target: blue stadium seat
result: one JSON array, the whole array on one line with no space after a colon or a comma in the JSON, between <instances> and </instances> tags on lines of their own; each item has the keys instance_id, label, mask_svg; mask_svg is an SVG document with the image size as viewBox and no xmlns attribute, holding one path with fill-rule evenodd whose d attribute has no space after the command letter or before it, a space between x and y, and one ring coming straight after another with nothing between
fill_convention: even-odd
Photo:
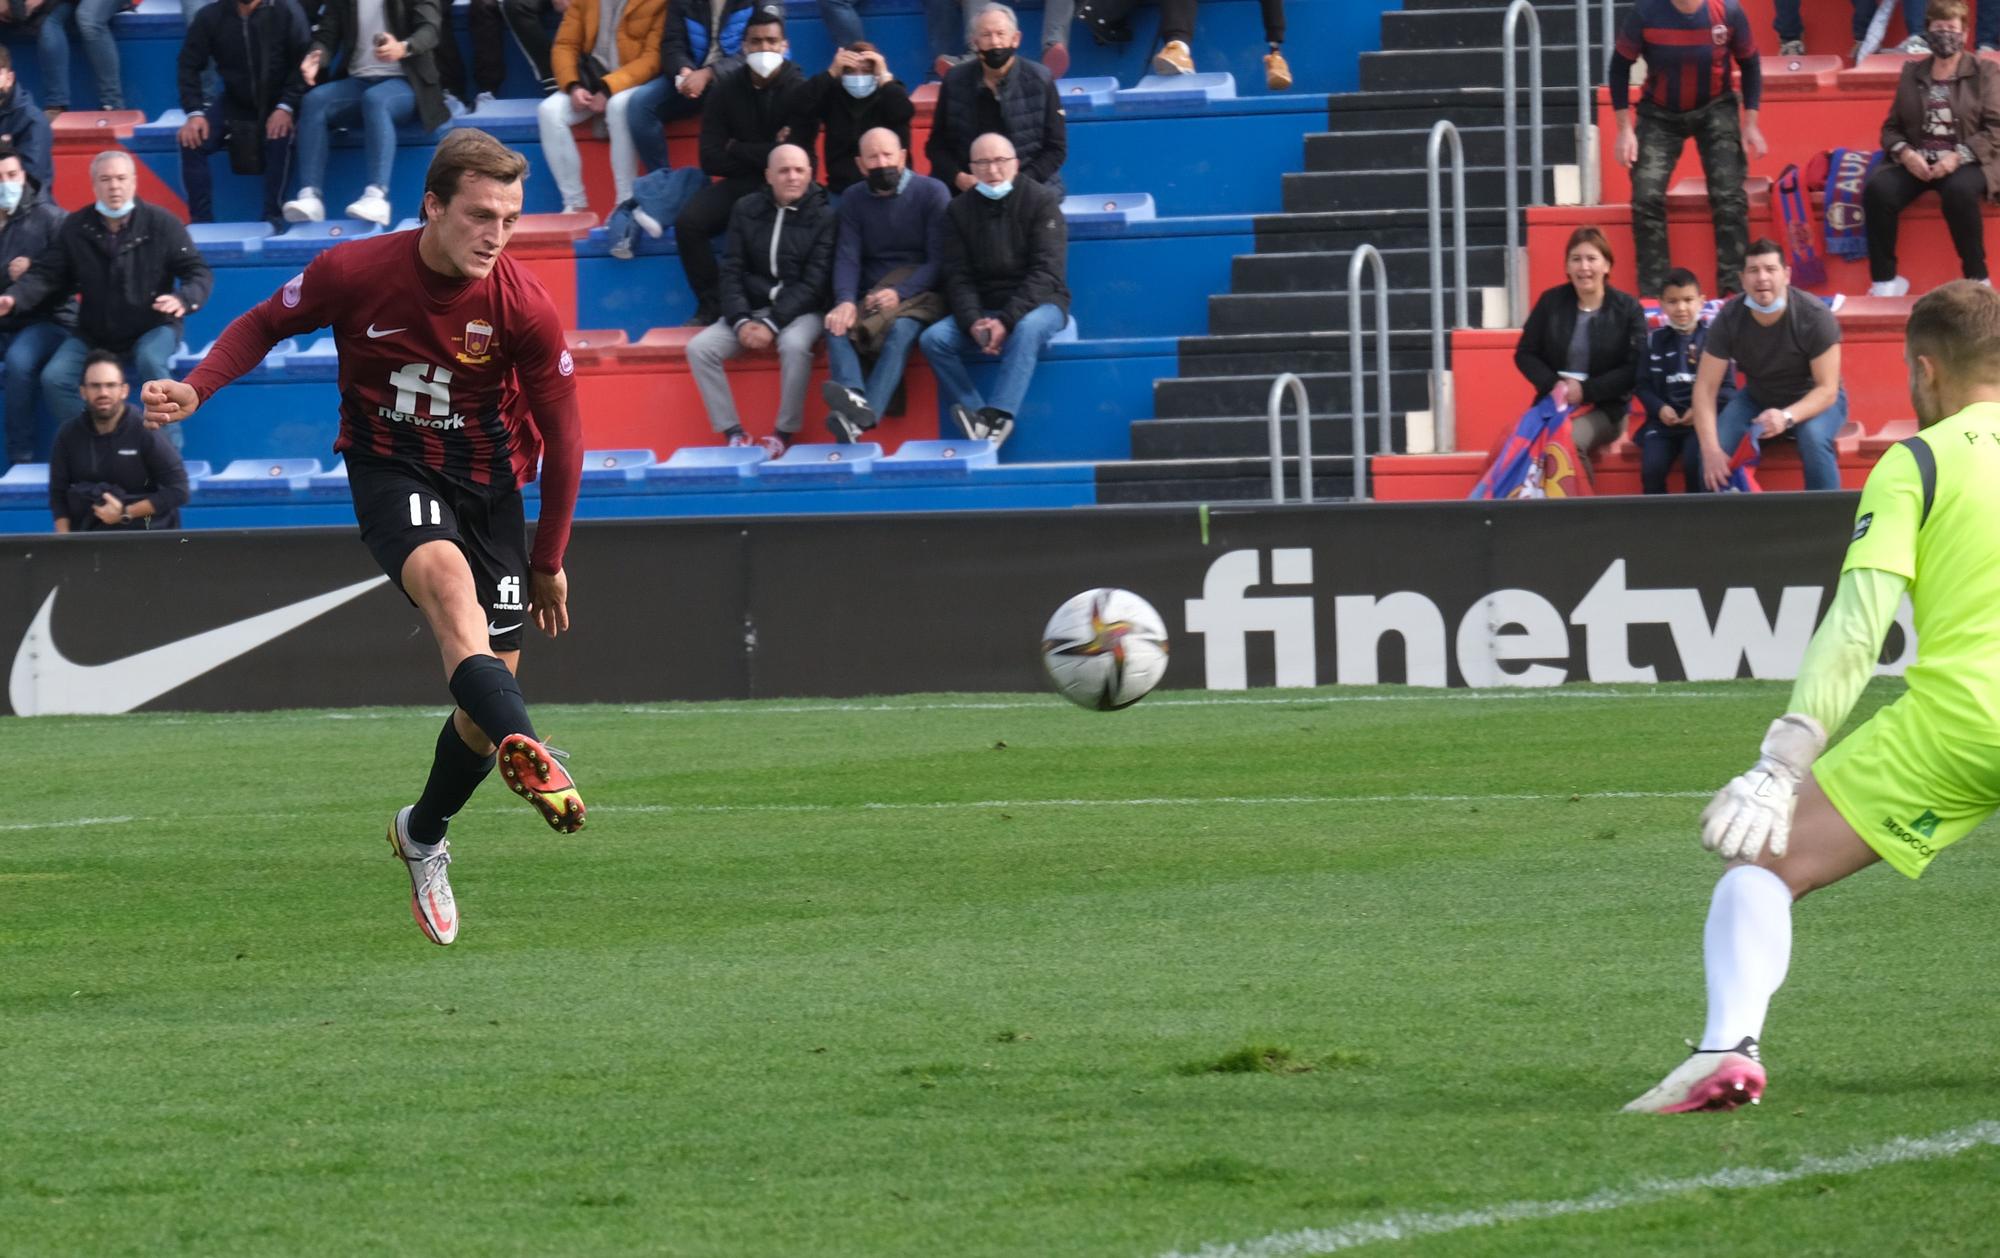
<instances>
[{"instance_id":1,"label":"blue stadium seat","mask_svg":"<svg viewBox=\"0 0 2000 1258\"><path fill-rule=\"evenodd\" d=\"M224 257L241 257L247 254L260 252L263 241L274 234L270 224L260 222L227 222L191 224L187 228L194 243L205 259L212 263Z\"/></svg>"},{"instance_id":2,"label":"blue stadium seat","mask_svg":"<svg viewBox=\"0 0 2000 1258\"><path fill-rule=\"evenodd\" d=\"M205 478L200 487L201 497L206 500L225 498L248 499L283 498L308 489L312 477L323 471L317 458L279 458L275 459L236 459L220 472Z\"/></svg>"},{"instance_id":3,"label":"blue stadium seat","mask_svg":"<svg viewBox=\"0 0 2000 1258\"><path fill-rule=\"evenodd\" d=\"M1156 216L1155 202L1149 192L1098 194L1083 193L1068 195L1062 200L1062 211L1072 238L1089 238L1122 234L1132 223L1154 221Z\"/></svg>"},{"instance_id":4,"label":"blue stadium seat","mask_svg":"<svg viewBox=\"0 0 2000 1258\"><path fill-rule=\"evenodd\" d=\"M1075 119L1109 111L1115 106L1115 95L1119 88L1118 80L1112 75L1058 79L1058 86L1066 119Z\"/></svg>"},{"instance_id":5,"label":"blue stadium seat","mask_svg":"<svg viewBox=\"0 0 2000 1258\"><path fill-rule=\"evenodd\" d=\"M587 485L611 482L622 483L641 479L641 470L656 463L655 453L649 449L586 451L583 456L582 482Z\"/></svg>"},{"instance_id":6,"label":"blue stadium seat","mask_svg":"<svg viewBox=\"0 0 2000 1258\"><path fill-rule=\"evenodd\" d=\"M330 219L322 222L296 224L282 234L269 237L261 243L261 252L267 260L304 264L328 247L349 240L382 234L384 229L372 223L349 219Z\"/></svg>"},{"instance_id":7,"label":"blue stadium seat","mask_svg":"<svg viewBox=\"0 0 2000 1258\"><path fill-rule=\"evenodd\" d=\"M48 495L49 463L16 463L0 479L0 502L15 506L45 501Z\"/></svg>"},{"instance_id":8,"label":"blue stadium seat","mask_svg":"<svg viewBox=\"0 0 2000 1258\"><path fill-rule=\"evenodd\" d=\"M330 334L315 338L308 346L288 354L282 365L282 372L288 381L299 382L337 380L338 362L334 339Z\"/></svg>"},{"instance_id":9,"label":"blue stadium seat","mask_svg":"<svg viewBox=\"0 0 2000 1258\"><path fill-rule=\"evenodd\" d=\"M640 469L640 479L650 486L669 489L704 490L749 488L769 455L759 446L733 447L721 446L697 446L678 449L666 461Z\"/></svg>"},{"instance_id":10,"label":"blue stadium seat","mask_svg":"<svg viewBox=\"0 0 2000 1258\"><path fill-rule=\"evenodd\" d=\"M183 465L184 471L191 485L214 474L211 461L198 459L184 461Z\"/></svg>"},{"instance_id":11,"label":"blue stadium seat","mask_svg":"<svg viewBox=\"0 0 2000 1258\"><path fill-rule=\"evenodd\" d=\"M1119 106L1134 105L1153 108L1163 104L1186 105L1203 105L1237 98L1234 74L1223 72L1171 76L1149 75L1142 77L1135 86L1118 90L1115 101Z\"/></svg>"},{"instance_id":12,"label":"blue stadium seat","mask_svg":"<svg viewBox=\"0 0 2000 1258\"><path fill-rule=\"evenodd\" d=\"M296 338L287 338L277 344L260 364L240 378L274 375L284 372L290 356L301 348ZM196 352L184 342L169 360L169 370L178 377L184 376L191 371L214 349L215 342L211 341Z\"/></svg>"},{"instance_id":13,"label":"blue stadium seat","mask_svg":"<svg viewBox=\"0 0 2000 1258\"><path fill-rule=\"evenodd\" d=\"M503 142L515 146L539 142L538 110L541 97L497 99L484 104L476 112L459 115L444 128L469 127L484 130Z\"/></svg>"},{"instance_id":14,"label":"blue stadium seat","mask_svg":"<svg viewBox=\"0 0 2000 1258\"><path fill-rule=\"evenodd\" d=\"M892 454L873 463L872 474L878 481L961 481L971 475L973 469L998 466L998 453L990 441L913 440L905 442Z\"/></svg>"},{"instance_id":15,"label":"blue stadium seat","mask_svg":"<svg viewBox=\"0 0 2000 1258\"><path fill-rule=\"evenodd\" d=\"M345 496L349 486L348 470L343 459L324 471L318 472L307 477L307 489L316 495L337 493Z\"/></svg>"},{"instance_id":16,"label":"blue stadium seat","mask_svg":"<svg viewBox=\"0 0 2000 1258\"><path fill-rule=\"evenodd\" d=\"M802 483L831 484L853 483L856 478L867 475L883 453L880 444L868 442L848 444L794 444L781 458L759 467L759 476L768 483L798 484Z\"/></svg>"}]
</instances>

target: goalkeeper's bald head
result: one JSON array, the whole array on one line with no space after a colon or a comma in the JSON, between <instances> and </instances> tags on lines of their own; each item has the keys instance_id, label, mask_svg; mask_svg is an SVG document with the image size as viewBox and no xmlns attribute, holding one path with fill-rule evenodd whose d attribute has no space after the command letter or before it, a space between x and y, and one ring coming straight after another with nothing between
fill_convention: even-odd
<instances>
[{"instance_id":1,"label":"goalkeeper's bald head","mask_svg":"<svg viewBox=\"0 0 2000 1258\"><path fill-rule=\"evenodd\" d=\"M1921 424L1936 423L1975 401L2000 401L2000 293L1977 281L1959 280L1940 286L1915 303L1906 327L1906 356L1911 372L1911 397Z\"/></svg>"}]
</instances>

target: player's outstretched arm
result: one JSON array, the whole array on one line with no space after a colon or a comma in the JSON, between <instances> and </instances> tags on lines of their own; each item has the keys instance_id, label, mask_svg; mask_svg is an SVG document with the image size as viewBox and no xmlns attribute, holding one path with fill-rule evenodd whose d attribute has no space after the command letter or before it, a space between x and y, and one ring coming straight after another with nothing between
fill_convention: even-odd
<instances>
[{"instance_id":1,"label":"player's outstretched arm","mask_svg":"<svg viewBox=\"0 0 2000 1258\"><path fill-rule=\"evenodd\" d=\"M148 381L141 386L141 403L144 410L144 420L148 427L155 428L165 424L181 422L190 417L200 404L199 396L192 387L183 382L168 378Z\"/></svg>"}]
</instances>

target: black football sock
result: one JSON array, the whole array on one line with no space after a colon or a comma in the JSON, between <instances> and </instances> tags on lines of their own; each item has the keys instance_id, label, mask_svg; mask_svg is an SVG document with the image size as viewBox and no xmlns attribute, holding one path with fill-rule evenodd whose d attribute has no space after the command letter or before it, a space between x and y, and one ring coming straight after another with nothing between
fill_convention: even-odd
<instances>
[{"instance_id":1,"label":"black football sock","mask_svg":"<svg viewBox=\"0 0 2000 1258\"><path fill-rule=\"evenodd\" d=\"M433 844L444 838L449 820L463 807L496 764L496 756L490 753L482 757L467 746L458 732L454 715L447 717L438 738L428 781L408 820L408 832L411 839L424 844Z\"/></svg>"},{"instance_id":2,"label":"black football sock","mask_svg":"<svg viewBox=\"0 0 2000 1258\"><path fill-rule=\"evenodd\" d=\"M448 684L453 698L489 740L497 744L509 734L522 733L532 738L537 736L528 714L522 694L511 671L494 655L474 655L461 662Z\"/></svg>"}]
</instances>

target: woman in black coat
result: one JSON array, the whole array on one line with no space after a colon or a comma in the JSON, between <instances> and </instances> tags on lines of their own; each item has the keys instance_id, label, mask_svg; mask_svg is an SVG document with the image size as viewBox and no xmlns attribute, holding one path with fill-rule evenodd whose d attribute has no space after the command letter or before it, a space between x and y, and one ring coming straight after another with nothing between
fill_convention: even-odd
<instances>
[{"instance_id":1,"label":"woman in black coat","mask_svg":"<svg viewBox=\"0 0 2000 1258\"><path fill-rule=\"evenodd\" d=\"M858 41L836 51L831 68L807 81L813 104L808 112L819 118L823 126L826 187L835 196L864 178L858 167L858 147L861 134L880 126L896 132L905 150L909 150L914 109L906 86L894 77L881 53L870 42Z\"/></svg>"},{"instance_id":2,"label":"woman in black coat","mask_svg":"<svg viewBox=\"0 0 2000 1258\"><path fill-rule=\"evenodd\" d=\"M1580 456L1621 436L1646 351L1647 327L1643 309L1635 297L1609 286L1608 277L1614 260L1607 241L1597 227L1583 226L1572 232L1565 252L1569 282L1542 293L1521 332L1515 351L1515 364L1540 397L1552 394L1559 404L1579 409L1572 414L1572 435Z\"/></svg>"}]
</instances>

